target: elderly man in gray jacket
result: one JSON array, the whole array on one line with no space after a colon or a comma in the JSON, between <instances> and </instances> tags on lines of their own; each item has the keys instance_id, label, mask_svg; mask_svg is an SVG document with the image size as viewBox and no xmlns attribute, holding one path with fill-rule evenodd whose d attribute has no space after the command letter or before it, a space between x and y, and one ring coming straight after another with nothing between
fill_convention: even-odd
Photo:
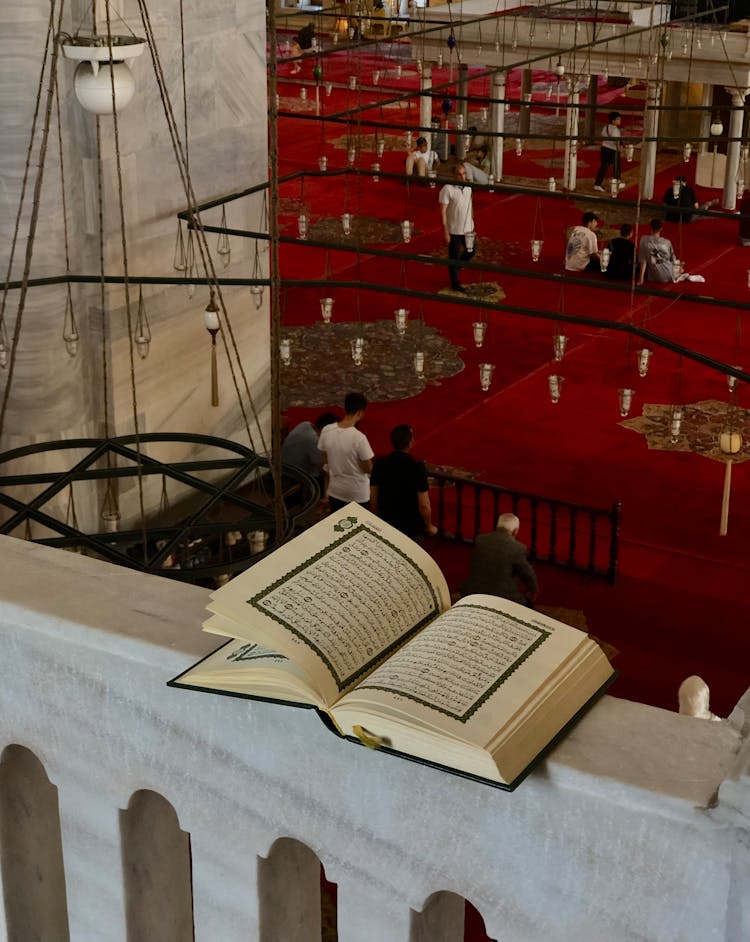
<instances>
[{"instance_id":1,"label":"elderly man in gray jacket","mask_svg":"<svg viewBox=\"0 0 750 942\"><path fill-rule=\"evenodd\" d=\"M479 535L476 539L470 566L469 576L460 589L464 595L482 593L505 598L531 606L537 594L537 581L535 573L528 561L525 546L516 539L520 524L519 517L510 513L503 513L497 520L496 530L491 533Z\"/></svg>"}]
</instances>

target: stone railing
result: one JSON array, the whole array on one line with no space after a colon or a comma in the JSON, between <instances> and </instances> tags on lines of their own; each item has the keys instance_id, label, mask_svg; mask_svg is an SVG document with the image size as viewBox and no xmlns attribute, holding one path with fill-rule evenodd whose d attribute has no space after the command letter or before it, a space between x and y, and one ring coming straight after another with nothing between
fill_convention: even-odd
<instances>
[{"instance_id":1,"label":"stone railing","mask_svg":"<svg viewBox=\"0 0 750 942\"><path fill-rule=\"evenodd\" d=\"M0 907L0 935L12 939L189 942L317 942L321 937L319 862L337 885L338 938L343 942L459 942L460 908L468 898L483 915L489 936L504 942L584 942L589 940L671 942L750 939L750 760L741 705L728 723L708 723L610 697L603 698L513 795L353 745L330 734L314 712L166 687L166 682L217 645L201 630L206 591L10 538L1 538L0 629L3 657L0 690L0 853L4 906Z\"/></svg>"}]
</instances>

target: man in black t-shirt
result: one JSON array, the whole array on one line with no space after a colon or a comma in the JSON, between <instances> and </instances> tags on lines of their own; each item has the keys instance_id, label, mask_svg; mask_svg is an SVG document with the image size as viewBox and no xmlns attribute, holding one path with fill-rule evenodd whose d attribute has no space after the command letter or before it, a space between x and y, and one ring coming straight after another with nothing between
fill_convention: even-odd
<instances>
[{"instance_id":1,"label":"man in black t-shirt","mask_svg":"<svg viewBox=\"0 0 750 942\"><path fill-rule=\"evenodd\" d=\"M606 275L609 280L632 280L635 261L635 248L633 240L633 226L627 223L620 226L620 236L610 240L609 248L611 253Z\"/></svg>"},{"instance_id":2,"label":"man in black t-shirt","mask_svg":"<svg viewBox=\"0 0 750 942\"><path fill-rule=\"evenodd\" d=\"M375 458L371 477L371 509L388 523L413 539L419 539L425 534L434 535L438 529L432 525L427 475L424 463L416 460L410 454L414 441L413 431L409 425L400 425L393 428L390 436L394 451L389 455Z\"/></svg>"}]
</instances>

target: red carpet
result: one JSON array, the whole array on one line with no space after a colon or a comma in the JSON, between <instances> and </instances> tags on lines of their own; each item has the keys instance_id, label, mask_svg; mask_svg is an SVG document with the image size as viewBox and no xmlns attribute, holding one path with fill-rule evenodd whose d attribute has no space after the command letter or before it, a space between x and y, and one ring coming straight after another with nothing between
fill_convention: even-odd
<instances>
[{"instance_id":1,"label":"red carpet","mask_svg":"<svg viewBox=\"0 0 750 942\"><path fill-rule=\"evenodd\" d=\"M639 415L644 404L727 399L725 377L662 349L655 349L648 377L639 379L634 368L638 341L592 327L565 327L569 346L562 364L552 361L553 322L490 310L486 346L477 351L470 335L476 309L440 301L402 302L463 349L464 371L408 400L372 403L363 427L377 452L387 451L389 428L402 421L414 424L420 458L477 471L482 479L554 497L604 505L621 499L624 508L619 580L615 586L542 568L540 603L583 609L592 631L621 650L616 666L623 672L612 693L673 710L678 683L690 673L700 673L711 686L713 710L725 716L748 685L748 602L742 589L750 569L745 538L750 522L750 466L739 464L734 471L729 536L718 537L723 465L696 454L650 450L643 435L621 426L616 391L625 384L636 389L631 416ZM747 304L746 272L750 258L736 243L736 220L729 216L665 229L689 271L703 273L707 283L667 286L658 298L607 290L598 276L586 276L587 286L530 277L539 273L561 276L566 227L577 223L592 191L598 147L580 151L579 189L576 194L535 195L475 192L476 229L483 244L493 244L497 263L526 270L527 275L482 273L477 265L464 272L465 281L497 280L503 287L508 305L633 323L728 363L750 363L738 324L744 310L687 303L691 296L710 295ZM368 171L361 178L320 175L284 185L281 221L286 235L295 235L300 204L313 222L338 217L343 211L384 220L412 219L417 231L408 246L393 244L390 249L444 257L436 190L383 177L376 183ZM345 167L350 137L361 135L357 166L367 171L376 159L384 172L401 173L404 159L403 131L388 130L384 155L378 159L372 129L288 118L281 120L281 173L304 166L316 171L318 157L326 153L329 170ZM284 277L356 279L434 293L447 284L447 269L421 262L400 261L297 245L283 247L281 260ZM391 100L393 90L417 89L417 74L404 58L401 79L394 77L396 60L374 54L363 61L343 52L336 62L326 59L320 99L325 114L341 113L363 99ZM560 152L528 149L518 158L512 150L505 152L505 176L545 180ZM637 159L623 167L629 186L617 201L607 195L597 204L606 236L637 211L620 201L637 198ZM317 320L322 287L287 289L284 318L289 326ZM399 297L359 290L359 316L364 320L391 319ZM374 106L360 118L412 127L419 121L415 102L397 108ZM468 558L459 548L434 547L453 587L463 579ZM659 197L677 172L695 173L676 156L662 155L655 190ZM356 295L352 289L324 289L336 299L335 318L356 320ZM610 107L643 107L640 100L622 97L620 89L601 87L601 118ZM546 388L550 371L565 377L561 401L552 406ZM497 364L490 393L479 391L478 363ZM292 423L336 403L310 402L308 409L289 410ZM544 236L541 262L530 262L529 239ZM632 110L625 115L624 133L638 133L642 117ZM547 77L535 74L535 102L546 102ZM300 83L283 83L281 108L299 94ZM366 90L345 88L350 73L369 86ZM487 79L472 81L472 94L487 95ZM388 73L376 88L371 83L374 68ZM641 235L653 210L643 207L640 213ZM316 93L305 64L309 104ZM698 191L701 200L718 195L716 191ZM324 82L339 82L327 97ZM432 81L449 80L447 68Z\"/></svg>"}]
</instances>

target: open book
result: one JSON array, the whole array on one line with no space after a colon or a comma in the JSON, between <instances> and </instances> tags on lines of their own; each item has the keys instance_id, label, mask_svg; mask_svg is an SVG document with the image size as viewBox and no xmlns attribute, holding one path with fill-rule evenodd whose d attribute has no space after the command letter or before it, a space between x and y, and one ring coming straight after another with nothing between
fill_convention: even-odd
<instances>
[{"instance_id":1,"label":"open book","mask_svg":"<svg viewBox=\"0 0 750 942\"><path fill-rule=\"evenodd\" d=\"M615 674L600 647L583 632L510 601L487 595L468 596L451 607L448 586L433 559L419 546L358 505L350 504L297 537L212 594L204 630L233 639L172 681L170 685L315 707L328 716L341 735L509 787L519 780L535 759L590 700L606 687Z\"/></svg>"}]
</instances>

